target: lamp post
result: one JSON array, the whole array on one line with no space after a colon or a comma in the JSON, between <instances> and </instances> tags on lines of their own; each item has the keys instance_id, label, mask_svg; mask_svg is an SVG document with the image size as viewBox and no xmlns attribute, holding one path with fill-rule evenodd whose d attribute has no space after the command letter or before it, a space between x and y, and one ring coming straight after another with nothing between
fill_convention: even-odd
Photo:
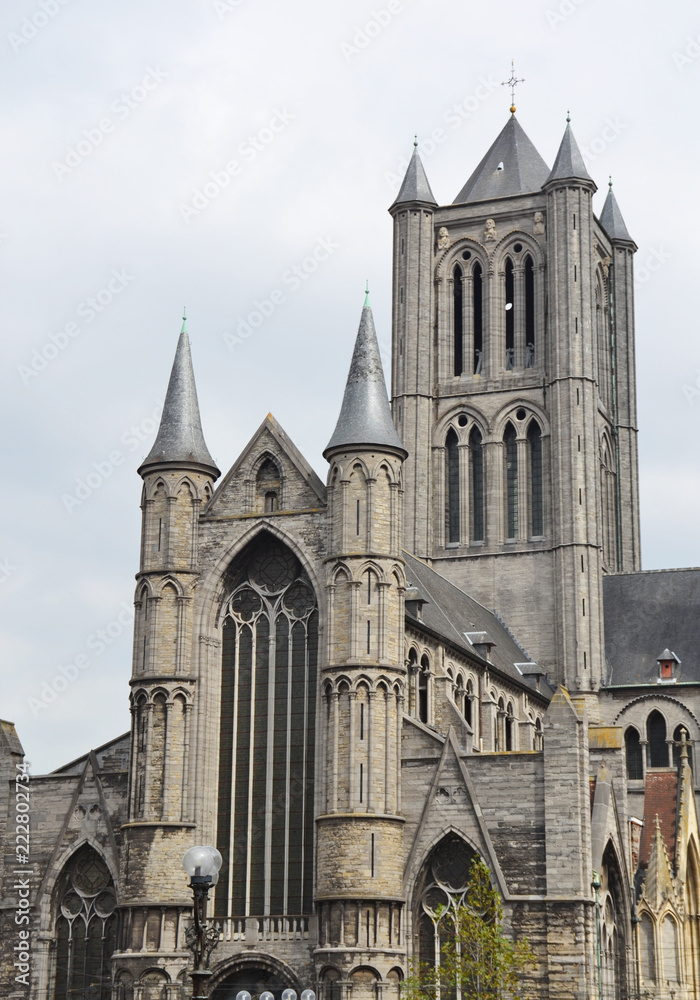
<instances>
[{"instance_id":1,"label":"lamp post","mask_svg":"<svg viewBox=\"0 0 700 1000\"><path fill-rule=\"evenodd\" d=\"M211 975L209 964L210 954L219 941L219 931L206 921L209 889L217 884L222 863L222 856L216 848L211 846L195 846L188 850L183 859L183 867L190 879L190 884L193 894L194 924L187 929L186 936L187 945L193 953L194 965L190 975L193 985L193 993L192 1000L208 1000L208 980Z\"/></svg>"}]
</instances>

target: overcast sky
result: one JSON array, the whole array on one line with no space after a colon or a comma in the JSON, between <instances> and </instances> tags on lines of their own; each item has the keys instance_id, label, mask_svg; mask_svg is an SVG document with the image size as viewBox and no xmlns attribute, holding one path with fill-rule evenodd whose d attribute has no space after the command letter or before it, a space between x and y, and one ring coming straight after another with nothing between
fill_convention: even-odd
<instances>
[{"instance_id":1,"label":"overcast sky","mask_svg":"<svg viewBox=\"0 0 700 1000\"><path fill-rule=\"evenodd\" d=\"M326 466L320 454L335 425L367 277L386 364L390 334L391 221L388 213L417 132L432 188L439 203L451 202L508 118L510 92L500 85L516 60L518 120L550 166L560 143L567 111L598 188L593 207L600 213L610 172L626 223L637 244L637 355L643 555L644 568L700 565L698 435L700 427L700 351L697 311L700 10L691 0L669 0L663 5L617 0L466 3L444 0L347 0L328 4L313 0L195 0L175 4L147 0L16 0L1 7L3 196L0 223L4 356L1 397L4 448L0 558L0 606L3 652L0 716L15 722L35 774L52 769L127 730L134 575L138 568L141 482L135 469L151 446L186 303L205 437L222 471L229 467L270 410L324 479ZM277 289L275 310L252 330L247 319ZM303 262L320 246L326 259L314 270Z\"/></svg>"}]
</instances>

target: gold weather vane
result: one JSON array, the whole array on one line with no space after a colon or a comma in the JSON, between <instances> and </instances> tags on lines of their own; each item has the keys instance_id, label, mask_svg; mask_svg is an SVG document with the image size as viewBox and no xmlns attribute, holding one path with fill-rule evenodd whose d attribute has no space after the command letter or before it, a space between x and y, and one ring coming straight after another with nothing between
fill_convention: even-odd
<instances>
[{"instance_id":1,"label":"gold weather vane","mask_svg":"<svg viewBox=\"0 0 700 1000\"><path fill-rule=\"evenodd\" d=\"M514 72L514 60L511 63L511 76L508 80L503 81L501 85L508 86L511 88L511 105L510 110L512 114L515 114L516 109L515 104L515 89L518 83L524 82L524 78L516 78Z\"/></svg>"}]
</instances>

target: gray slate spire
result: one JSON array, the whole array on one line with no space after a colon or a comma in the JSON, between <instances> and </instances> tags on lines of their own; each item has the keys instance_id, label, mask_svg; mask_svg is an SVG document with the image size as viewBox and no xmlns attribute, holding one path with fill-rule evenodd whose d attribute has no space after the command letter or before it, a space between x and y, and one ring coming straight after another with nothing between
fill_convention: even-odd
<instances>
[{"instance_id":1,"label":"gray slate spire","mask_svg":"<svg viewBox=\"0 0 700 1000\"><path fill-rule=\"evenodd\" d=\"M419 202L437 205L429 184L422 162L418 153L418 148L416 144L397 198L391 207L408 202Z\"/></svg>"},{"instance_id":2,"label":"gray slate spire","mask_svg":"<svg viewBox=\"0 0 700 1000\"><path fill-rule=\"evenodd\" d=\"M198 401L186 324L184 318L168 386L159 429L154 446L138 470L141 475L151 466L170 463L199 465L219 476L220 472L210 454L203 437Z\"/></svg>"},{"instance_id":3,"label":"gray slate spire","mask_svg":"<svg viewBox=\"0 0 700 1000\"><path fill-rule=\"evenodd\" d=\"M332 436L323 454L327 458L330 452L337 448L356 446L374 446L400 452L405 458L408 454L400 440L393 424L373 318L367 294L363 309L339 418Z\"/></svg>"},{"instance_id":4,"label":"gray slate spire","mask_svg":"<svg viewBox=\"0 0 700 1000\"><path fill-rule=\"evenodd\" d=\"M632 243L634 243L627 229L612 189L612 182L609 183L609 191L599 220L611 240L616 240Z\"/></svg>"},{"instance_id":5,"label":"gray slate spire","mask_svg":"<svg viewBox=\"0 0 700 1000\"><path fill-rule=\"evenodd\" d=\"M455 199L454 204L482 201L540 191L550 172L547 165L525 133L513 114L510 119Z\"/></svg>"},{"instance_id":6,"label":"gray slate spire","mask_svg":"<svg viewBox=\"0 0 700 1000\"><path fill-rule=\"evenodd\" d=\"M583 180L594 183L587 171L583 157L576 142L567 117L567 126L552 169L547 181L575 179Z\"/></svg>"}]
</instances>

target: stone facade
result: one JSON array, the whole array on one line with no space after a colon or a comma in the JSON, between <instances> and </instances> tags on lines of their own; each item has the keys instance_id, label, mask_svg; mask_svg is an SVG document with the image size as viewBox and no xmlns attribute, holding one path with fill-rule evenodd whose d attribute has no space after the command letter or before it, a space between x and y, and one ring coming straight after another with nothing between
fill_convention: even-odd
<instances>
[{"instance_id":1,"label":"stone facade","mask_svg":"<svg viewBox=\"0 0 700 1000\"><path fill-rule=\"evenodd\" d=\"M524 975L523 996L545 1000L700 996L700 847L692 766L700 729L700 637L689 594L700 594L700 577L640 573L632 290L633 246L611 192L600 220L591 211L594 189L568 128L551 172L512 117L453 205L437 206L416 151L394 206L393 426L369 305L365 304L338 426L325 453L330 466L325 487L270 414L221 481L202 436L187 335L183 325L158 438L142 468L142 539L135 594L131 731L51 774L32 777L31 871L22 882L23 749L11 723L0 724L1 995L36 1000L184 1000L190 995L188 933L193 905L181 858L193 843L215 843L225 859L208 911L220 937L212 956L211 997L232 1000L238 992L313 988L322 1000L397 1000L411 961L435 961L436 928L430 893L452 900L471 856L483 858L502 897L507 933L529 939L537 964ZM23 927L31 934L26 973L15 952Z\"/></svg>"}]
</instances>

